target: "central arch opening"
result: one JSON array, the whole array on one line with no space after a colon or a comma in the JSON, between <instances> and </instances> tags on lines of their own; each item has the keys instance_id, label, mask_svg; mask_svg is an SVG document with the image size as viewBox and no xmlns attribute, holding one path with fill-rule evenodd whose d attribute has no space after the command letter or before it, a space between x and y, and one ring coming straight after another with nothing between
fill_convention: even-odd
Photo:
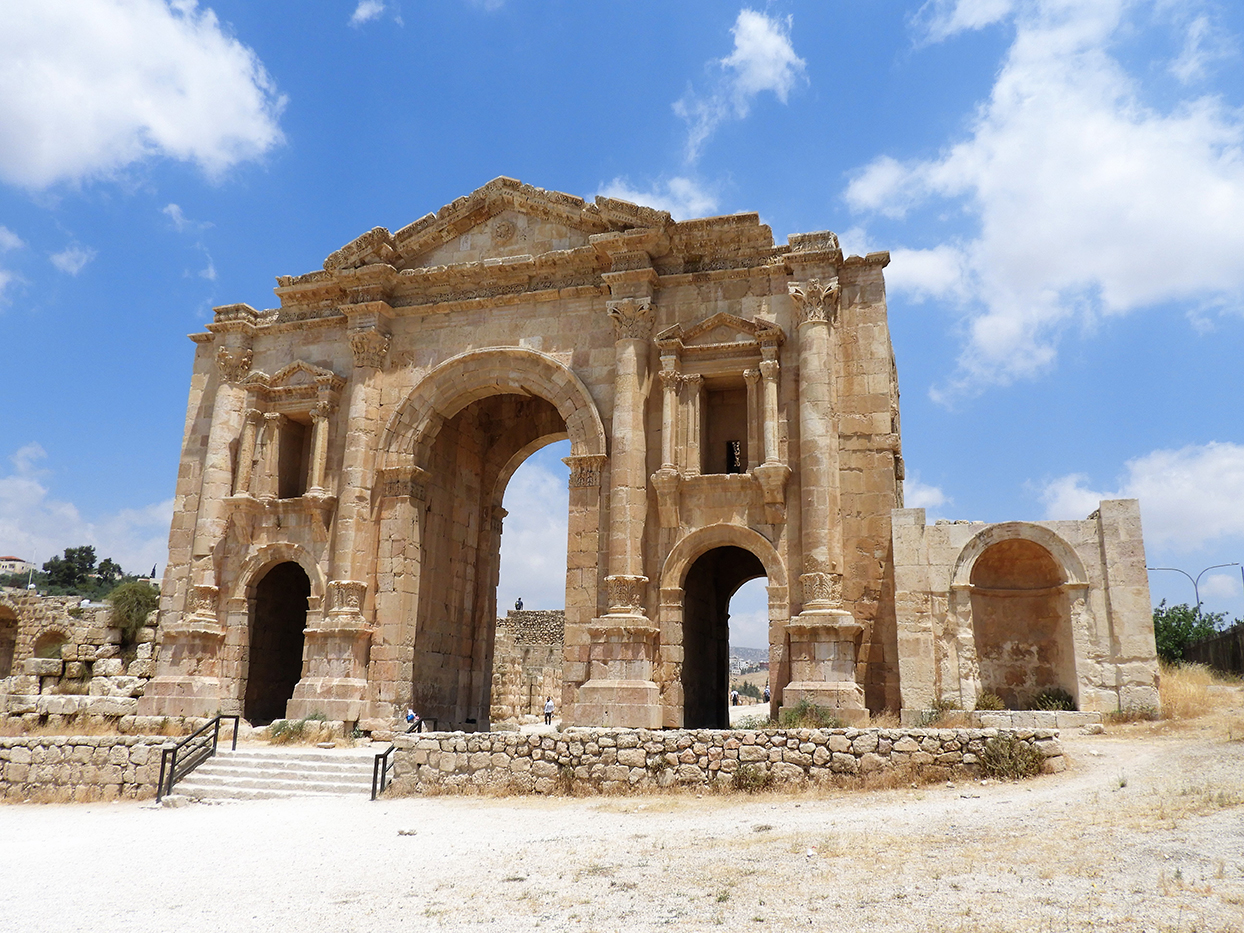
<instances>
[{"instance_id":1,"label":"central arch opening","mask_svg":"<svg viewBox=\"0 0 1244 933\"><path fill-rule=\"evenodd\" d=\"M501 501L517 468L535 452L567 437L567 425L555 406L539 396L500 394L474 400L440 427L427 456L428 481L422 542L421 578L412 690L416 712L439 719L444 727L487 729L491 717L493 666L497 633L497 593L500 571L500 542L507 513ZM567 572L563 559L560 569L563 597Z\"/></svg>"},{"instance_id":2,"label":"central arch opening","mask_svg":"<svg viewBox=\"0 0 1244 933\"><path fill-rule=\"evenodd\" d=\"M682 682L684 705L683 723L685 728L728 728L730 720L729 694L730 674L730 639L729 610L731 599L744 583L766 575L762 562L748 550L735 546L721 546L708 551L695 560L687 573L683 588L683 649Z\"/></svg>"},{"instance_id":3,"label":"central arch opening","mask_svg":"<svg viewBox=\"0 0 1244 933\"><path fill-rule=\"evenodd\" d=\"M253 725L263 725L285 717L287 704L302 674L304 637L311 585L308 575L298 563L290 561L277 564L263 576L255 587L252 603L248 670L243 715Z\"/></svg>"}]
</instances>

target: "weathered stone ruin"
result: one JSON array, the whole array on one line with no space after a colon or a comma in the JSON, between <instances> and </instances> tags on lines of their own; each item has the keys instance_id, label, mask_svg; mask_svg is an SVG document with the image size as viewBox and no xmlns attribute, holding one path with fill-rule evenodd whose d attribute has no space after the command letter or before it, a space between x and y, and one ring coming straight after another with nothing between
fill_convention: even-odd
<instances>
[{"instance_id":1,"label":"weathered stone ruin","mask_svg":"<svg viewBox=\"0 0 1244 933\"><path fill-rule=\"evenodd\" d=\"M222 709L258 721L312 714L383 730L412 703L447 728L487 729L496 695L514 714L530 700L494 662L510 633L497 625L495 598L506 483L528 454L555 440L570 439L569 523L564 636L555 701L565 723L593 726L712 728L727 725L728 599L746 580L767 579L773 712L806 699L857 725L872 712L953 700L969 706L985 691L1022 706L1039 690L1057 686L1088 711L1156 703L1156 667L1137 505L1111 501L1088 521L926 526L919 510L903 510L898 378L888 328L883 272L890 255L844 256L832 232L795 234L779 245L755 213L677 222L663 212L599 196L594 202L501 178L393 233L379 226L330 255L318 271L278 278L279 308L225 305L198 335L161 607L156 672L139 703L143 714L209 716Z\"/></svg>"},{"instance_id":2,"label":"weathered stone ruin","mask_svg":"<svg viewBox=\"0 0 1244 933\"><path fill-rule=\"evenodd\" d=\"M493 663L491 717L492 722L521 722L525 718L541 716L546 698L560 698L564 647L565 612L560 610L510 610L505 617L498 619Z\"/></svg>"}]
</instances>

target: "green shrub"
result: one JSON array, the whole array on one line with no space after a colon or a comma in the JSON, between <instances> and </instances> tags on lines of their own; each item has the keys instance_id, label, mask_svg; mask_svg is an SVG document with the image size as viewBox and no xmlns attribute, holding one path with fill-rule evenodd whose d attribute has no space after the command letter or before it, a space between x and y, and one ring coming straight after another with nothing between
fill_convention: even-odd
<instances>
[{"instance_id":1,"label":"green shrub","mask_svg":"<svg viewBox=\"0 0 1244 933\"><path fill-rule=\"evenodd\" d=\"M733 788L738 791L753 793L771 788L775 782L773 774L756 765L743 763L735 770L731 777Z\"/></svg>"},{"instance_id":2,"label":"green shrub","mask_svg":"<svg viewBox=\"0 0 1244 933\"><path fill-rule=\"evenodd\" d=\"M1004 703L1000 697L996 694L991 692L987 692L981 694L977 699L975 705L975 711L1000 711L1006 708Z\"/></svg>"},{"instance_id":3,"label":"green shrub","mask_svg":"<svg viewBox=\"0 0 1244 933\"><path fill-rule=\"evenodd\" d=\"M1046 688L1034 697L1032 704L1032 709L1047 711L1077 711L1077 705L1073 696L1066 690L1060 687Z\"/></svg>"},{"instance_id":4,"label":"green shrub","mask_svg":"<svg viewBox=\"0 0 1244 933\"><path fill-rule=\"evenodd\" d=\"M148 584L136 581L119 584L107 595L106 600L111 607L111 624L121 632L123 646L134 645L139 631L144 626L150 613L158 607L159 597L158 591Z\"/></svg>"},{"instance_id":5,"label":"green shrub","mask_svg":"<svg viewBox=\"0 0 1244 933\"><path fill-rule=\"evenodd\" d=\"M988 740L979 756L979 767L984 776L992 778L1017 780L1038 775L1041 771L1043 756L1041 752L1031 744L1023 741L1012 735L1002 735Z\"/></svg>"},{"instance_id":6,"label":"green shrub","mask_svg":"<svg viewBox=\"0 0 1244 933\"><path fill-rule=\"evenodd\" d=\"M794 707L783 709L780 716L780 724L782 728L842 728L843 722L834 716L829 709L814 704L802 697Z\"/></svg>"}]
</instances>

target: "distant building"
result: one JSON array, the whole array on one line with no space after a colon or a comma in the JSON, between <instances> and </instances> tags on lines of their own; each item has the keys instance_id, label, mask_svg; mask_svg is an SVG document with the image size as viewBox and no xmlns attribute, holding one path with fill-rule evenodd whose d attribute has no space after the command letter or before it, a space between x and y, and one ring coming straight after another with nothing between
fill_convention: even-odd
<instances>
[{"instance_id":1,"label":"distant building","mask_svg":"<svg viewBox=\"0 0 1244 933\"><path fill-rule=\"evenodd\" d=\"M0 556L0 575L15 574L23 574L28 573L35 569L32 564L18 557L12 556Z\"/></svg>"}]
</instances>

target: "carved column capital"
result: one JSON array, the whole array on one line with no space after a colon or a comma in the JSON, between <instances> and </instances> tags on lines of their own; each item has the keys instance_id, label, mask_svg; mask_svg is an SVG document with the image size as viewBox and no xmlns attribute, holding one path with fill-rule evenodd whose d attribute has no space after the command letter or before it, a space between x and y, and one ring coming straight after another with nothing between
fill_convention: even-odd
<instances>
[{"instance_id":1,"label":"carved column capital","mask_svg":"<svg viewBox=\"0 0 1244 933\"><path fill-rule=\"evenodd\" d=\"M251 367L253 356L251 349L244 347L232 347L222 346L217 349L216 360L221 376L226 382L233 383L239 382L249 374Z\"/></svg>"},{"instance_id":2,"label":"carved column capital","mask_svg":"<svg viewBox=\"0 0 1244 933\"><path fill-rule=\"evenodd\" d=\"M840 609L843 605L842 580L841 574L817 571L803 574L799 578L803 590L804 608L827 608Z\"/></svg>"},{"instance_id":3,"label":"carved column capital","mask_svg":"<svg viewBox=\"0 0 1244 933\"><path fill-rule=\"evenodd\" d=\"M658 375L662 385L663 389L672 390L677 388L682 378L680 374L676 371L667 369L662 369Z\"/></svg>"},{"instance_id":4,"label":"carved column capital","mask_svg":"<svg viewBox=\"0 0 1244 933\"><path fill-rule=\"evenodd\" d=\"M779 373L779 364L777 360L764 359L759 364L759 369L760 373L766 381L775 381Z\"/></svg>"},{"instance_id":5,"label":"carved column capital","mask_svg":"<svg viewBox=\"0 0 1244 933\"><path fill-rule=\"evenodd\" d=\"M607 312L615 326L616 340L630 339L647 340L652 336L654 320L654 309L650 298L624 298L606 302Z\"/></svg>"},{"instance_id":6,"label":"carved column capital","mask_svg":"<svg viewBox=\"0 0 1244 933\"><path fill-rule=\"evenodd\" d=\"M390 337L374 329L364 329L352 333L349 338L356 368L370 368L380 370L384 368L388 350L390 345Z\"/></svg>"},{"instance_id":7,"label":"carved column capital","mask_svg":"<svg viewBox=\"0 0 1244 933\"><path fill-rule=\"evenodd\" d=\"M750 368L743 371L743 377L748 385L754 387L758 382L760 378L760 370Z\"/></svg>"},{"instance_id":8,"label":"carved column capital","mask_svg":"<svg viewBox=\"0 0 1244 933\"><path fill-rule=\"evenodd\" d=\"M320 401L313 406L309 413L309 415L313 422L319 422L326 421L331 414L334 407L331 402L325 401Z\"/></svg>"},{"instance_id":9,"label":"carved column capital","mask_svg":"<svg viewBox=\"0 0 1244 933\"><path fill-rule=\"evenodd\" d=\"M244 423L257 426L264 419L264 413L258 409L254 408L247 408L243 414Z\"/></svg>"},{"instance_id":10,"label":"carved column capital","mask_svg":"<svg viewBox=\"0 0 1244 933\"><path fill-rule=\"evenodd\" d=\"M840 290L837 278L825 283L815 278L802 283L789 283L788 292L798 312L800 324L820 322L836 324L838 320Z\"/></svg>"},{"instance_id":11,"label":"carved column capital","mask_svg":"<svg viewBox=\"0 0 1244 933\"><path fill-rule=\"evenodd\" d=\"M686 374L679 377L683 384L692 390L697 390L704 384L704 376L701 374Z\"/></svg>"},{"instance_id":12,"label":"carved column capital","mask_svg":"<svg viewBox=\"0 0 1244 933\"><path fill-rule=\"evenodd\" d=\"M609 604L608 611L610 615L619 614L638 613L642 614L646 589L649 580L646 576L624 575L612 575L605 577Z\"/></svg>"},{"instance_id":13,"label":"carved column capital","mask_svg":"<svg viewBox=\"0 0 1244 933\"><path fill-rule=\"evenodd\" d=\"M568 487L572 488L595 487L601 485L601 474L608 461L608 457L601 455L587 455L573 456L563 458L563 462L570 468Z\"/></svg>"}]
</instances>

